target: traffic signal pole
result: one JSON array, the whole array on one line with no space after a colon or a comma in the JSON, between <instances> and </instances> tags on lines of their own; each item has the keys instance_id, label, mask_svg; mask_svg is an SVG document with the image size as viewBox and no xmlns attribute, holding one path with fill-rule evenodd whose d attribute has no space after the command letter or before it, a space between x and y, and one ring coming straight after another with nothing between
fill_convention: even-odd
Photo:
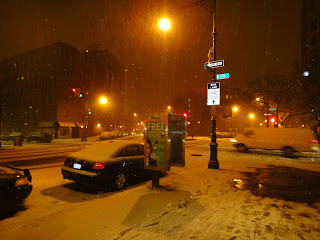
<instances>
[{"instance_id":1,"label":"traffic signal pole","mask_svg":"<svg viewBox=\"0 0 320 240\"><path fill-rule=\"evenodd\" d=\"M210 152L210 159L208 164L208 168L211 169L219 169L219 162L217 156L217 149L218 145L216 139L216 118L215 120L216 114L216 106L211 106L211 111L212 131L211 135ZM216 24L216 0L213 0L213 7L212 11L213 21L213 30L212 34L213 40L213 61L217 60L216 59L216 41L217 35L215 26ZM213 70L213 82L216 82L216 72L214 67ZM210 56L210 51L208 55Z\"/></svg>"}]
</instances>

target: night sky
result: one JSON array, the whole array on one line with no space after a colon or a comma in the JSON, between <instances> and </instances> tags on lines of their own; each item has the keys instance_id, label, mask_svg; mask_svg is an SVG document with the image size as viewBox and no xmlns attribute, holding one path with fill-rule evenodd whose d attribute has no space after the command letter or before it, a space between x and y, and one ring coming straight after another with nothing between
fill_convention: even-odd
<instances>
[{"instance_id":1,"label":"night sky","mask_svg":"<svg viewBox=\"0 0 320 240\"><path fill-rule=\"evenodd\" d=\"M138 93L132 101L135 106L140 106L140 110L157 112L163 110L174 98L177 92L204 91L207 82L212 81L212 75L202 67L207 60L207 53L212 45L211 32L212 17L204 7L196 5L190 5L198 0L119 0L115 1L91 0L37 0L20 1L14 0L0 2L0 59L18 54L22 52L60 41L71 45L83 51L89 47L95 47L110 50L125 67L127 76L126 89ZM301 0L217 0L217 59L225 59L225 67L218 70L218 73L230 73L230 79L222 82L222 86L237 87L246 87L246 79L259 73L286 71L293 66L294 62L300 62L300 49L301 25L300 21L301 7ZM161 16L166 16L172 21L172 28L166 33L161 32L157 26L157 21Z\"/></svg>"}]
</instances>

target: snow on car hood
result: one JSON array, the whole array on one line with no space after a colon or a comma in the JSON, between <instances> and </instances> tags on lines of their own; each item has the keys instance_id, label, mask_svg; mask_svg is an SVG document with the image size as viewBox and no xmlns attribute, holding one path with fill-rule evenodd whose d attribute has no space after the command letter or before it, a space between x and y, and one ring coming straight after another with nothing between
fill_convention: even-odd
<instances>
[{"instance_id":1,"label":"snow on car hood","mask_svg":"<svg viewBox=\"0 0 320 240\"><path fill-rule=\"evenodd\" d=\"M112 141L105 141L93 144L78 152L73 153L67 156L69 157L86 160L89 161L114 161L115 156L126 146L130 144L139 144L135 142L126 141L122 140L114 140Z\"/></svg>"},{"instance_id":2,"label":"snow on car hood","mask_svg":"<svg viewBox=\"0 0 320 240\"><path fill-rule=\"evenodd\" d=\"M1 167L0 165L0 179L3 178L14 178L22 176L22 174L21 174L17 171L16 170L4 167Z\"/></svg>"}]
</instances>

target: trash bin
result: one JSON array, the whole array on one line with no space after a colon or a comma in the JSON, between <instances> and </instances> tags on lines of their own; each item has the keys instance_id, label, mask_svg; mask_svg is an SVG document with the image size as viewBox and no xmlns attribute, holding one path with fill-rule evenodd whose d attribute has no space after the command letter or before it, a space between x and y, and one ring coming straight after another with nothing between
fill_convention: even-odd
<instances>
[{"instance_id":1,"label":"trash bin","mask_svg":"<svg viewBox=\"0 0 320 240\"><path fill-rule=\"evenodd\" d=\"M16 138L15 136L14 142L14 146L22 146L22 137L21 136L17 136Z\"/></svg>"}]
</instances>

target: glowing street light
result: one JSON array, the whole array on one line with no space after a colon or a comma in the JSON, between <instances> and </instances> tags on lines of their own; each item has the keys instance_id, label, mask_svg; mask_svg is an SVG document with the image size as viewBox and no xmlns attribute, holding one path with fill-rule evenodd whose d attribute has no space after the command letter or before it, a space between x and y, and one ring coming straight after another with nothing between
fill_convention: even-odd
<instances>
[{"instance_id":1,"label":"glowing street light","mask_svg":"<svg viewBox=\"0 0 320 240\"><path fill-rule=\"evenodd\" d=\"M135 118L137 115L136 113L133 114Z\"/></svg>"},{"instance_id":2,"label":"glowing street light","mask_svg":"<svg viewBox=\"0 0 320 240\"><path fill-rule=\"evenodd\" d=\"M162 31L166 31L170 28L171 24L169 20L165 18L164 18L160 20L159 23L159 27Z\"/></svg>"},{"instance_id":3,"label":"glowing street light","mask_svg":"<svg viewBox=\"0 0 320 240\"><path fill-rule=\"evenodd\" d=\"M237 112L239 110L238 107L236 107L236 106L231 109L235 112Z\"/></svg>"},{"instance_id":4,"label":"glowing street light","mask_svg":"<svg viewBox=\"0 0 320 240\"><path fill-rule=\"evenodd\" d=\"M171 106L170 106L167 107L169 111L171 108Z\"/></svg>"},{"instance_id":5,"label":"glowing street light","mask_svg":"<svg viewBox=\"0 0 320 240\"><path fill-rule=\"evenodd\" d=\"M249 116L252 120L254 118L254 114L250 114Z\"/></svg>"},{"instance_id":6,"label":"glowing street light","mask_svg":"<svg viewBox=\"0 0 320 240\"><path fill-rule=\"evenodd\" d=\"M99 101L100 101L101 104L106 104L108 102L106 98L105 97L101 97Z\"/></svg>"}]
</instances>

